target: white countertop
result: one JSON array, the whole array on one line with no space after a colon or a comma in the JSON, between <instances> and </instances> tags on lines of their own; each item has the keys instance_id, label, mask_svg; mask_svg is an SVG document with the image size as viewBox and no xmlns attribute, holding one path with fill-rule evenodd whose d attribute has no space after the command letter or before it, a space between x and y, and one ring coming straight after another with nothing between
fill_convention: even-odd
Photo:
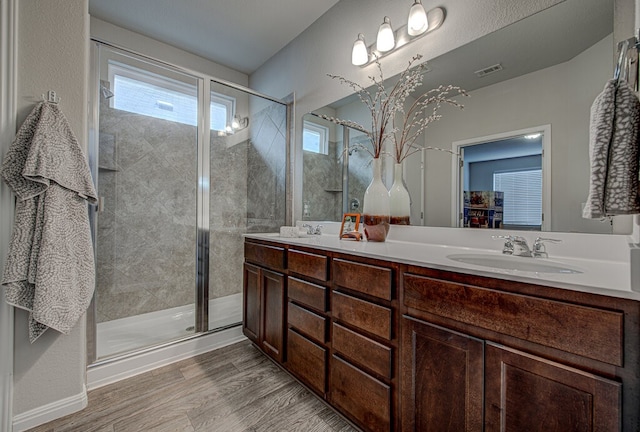
<instances>
[{"instance_id":1,"label":"white countertop","mask_svg":"<svg viewBox=\"0 0 640 432\"><path fill-rule=\"evenodd\" d=\"M280 237L279 233L257 234L245 234L247 238L266 240L285 244L305 246L364 257L375 258L436 269L536 284L621 298L640 300L640 293L632 289L631 260L624 257L635 256L630 250L635 249L627 244L624 238L604 240L601 235L594 238L575 237L581 242L588 242L577 246L588 251L580 257L559 255L561 247L548 248L550 259L521 257L516 259L546 261L562 264L583 272L574 274L550 273L501 269L453 261L446 256L454 254L481 254L491 256L502 256L500 243L485 240L492 235L485 232L481 234L465 231L463 240L474 247L460 245L460 239L452 239L445 244L438 229L425 233L433 238L434 242L407 241L407 237L424 240L416 237L410 227L392 227L396 232L395 238L389 237L386 242L379 243L375 242L340 240L336 233L293 238ZM596 242L598 248L612 248L609 252L603 250L602 255L608 259L600 258L587 247L589 239ZM567 238L570 234L559 234L552 237L564 237L563 242L576 242L575 238ZM453 232L446 228L447 238L451 238ZM626 246L628 251L620 250Z\"/></svg>"}]
</instances>

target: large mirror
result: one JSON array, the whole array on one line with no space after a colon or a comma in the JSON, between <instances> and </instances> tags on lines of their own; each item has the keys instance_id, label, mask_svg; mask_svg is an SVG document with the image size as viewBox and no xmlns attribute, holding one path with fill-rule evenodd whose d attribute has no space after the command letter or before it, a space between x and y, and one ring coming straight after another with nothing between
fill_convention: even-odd
<instances>
[{"instance_id":1,"label":"large mirror","mask_svg":"<svg viewBox=\"0 0 640 432\"><path fill-rule=\"evenodd\" d=\"M440 57L428 60L423 88L415 92L415 96L443 84L457 85L467 90L471 96L463 100L465 110L442 109L442 120L430 125L424 136L424 145L443 148L470 155L474 146L502 140L504 147L515 146L539 132L543 134L544 146L538 157L542 214L539 221L529 223L528 228L549 231L593 233L612 233L611 220L590 220L582 218L582 207L588 195L589 179L589 115L592 102L612 76L615 51L613 36L614 0L567 0L550 8L470 43ZM356 96L350 96L305 115L303 162L303 219L339 221L344 212L361 211L362 198L371 176L370 156L358 144L368 144L362 133L322 120L317 114L352 120L365 125L369 124L369 114ZM404 161L404 178L411 197L411 224L444 227L463 226L464 188L469 185L468 170L471 160L462 163L449 153L436 151L422 151ZM499 157L499 172L518 172L512 148ZM390 186L392 158L386 158L386 183ZM526 182L535 177L524 177Z\"/></svg>"}]
</instances>

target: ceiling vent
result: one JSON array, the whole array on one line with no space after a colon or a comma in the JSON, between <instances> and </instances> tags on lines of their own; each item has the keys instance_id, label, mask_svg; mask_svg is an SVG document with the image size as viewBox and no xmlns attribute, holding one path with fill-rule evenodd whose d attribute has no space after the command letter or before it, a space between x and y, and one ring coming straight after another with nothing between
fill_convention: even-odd
<instances>
[{"instance_id":1,"label":"ceiling vent","mask_svg":"<svg viewBox=\"0 0 640 432\"><path fill-rule=\"evenodd\" d=\"M483 77L496 72L503 70L503 68L501 64L496 64L480 70L473 72L479 77Z\"/></svg>"}]
</instances>

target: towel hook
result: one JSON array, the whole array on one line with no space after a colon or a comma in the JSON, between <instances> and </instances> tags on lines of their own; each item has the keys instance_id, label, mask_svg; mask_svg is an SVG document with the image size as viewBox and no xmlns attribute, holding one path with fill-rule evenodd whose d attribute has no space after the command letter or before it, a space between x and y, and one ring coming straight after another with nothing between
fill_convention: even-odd
<instances>
[{"instance_id":1,"label":"towel hook","mask_svg":"<svg viewBox=\"0 0 640 432\"><path fill-rule=\"evenodd\" d=\"M45 101L52 103L57 104L60 102L61 98L57 96L56 92L53 90L49 90L46 95L46 97L44 93L42 95L42 100Z\"/></svg>"}]
</instances>

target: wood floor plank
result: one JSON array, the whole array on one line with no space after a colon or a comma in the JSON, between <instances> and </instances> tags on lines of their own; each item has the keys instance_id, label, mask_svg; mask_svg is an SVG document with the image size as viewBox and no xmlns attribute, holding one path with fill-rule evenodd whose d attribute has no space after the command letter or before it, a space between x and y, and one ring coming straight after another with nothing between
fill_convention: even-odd
<instances>
[{"instance_id":1,"label":"wood floor plank","mask_svg":"<svg viewBox=\"0 0 640 432\"><path fill-rule=\"evenodd\" d=\"M307 432L347 432L358 431L277 366L247 340L233 345L172 364L89 392L89 406L79 412L34 428L28 432L185 432L197 431L250 432L294 431Z\"/></svg>"}]
</instances>

